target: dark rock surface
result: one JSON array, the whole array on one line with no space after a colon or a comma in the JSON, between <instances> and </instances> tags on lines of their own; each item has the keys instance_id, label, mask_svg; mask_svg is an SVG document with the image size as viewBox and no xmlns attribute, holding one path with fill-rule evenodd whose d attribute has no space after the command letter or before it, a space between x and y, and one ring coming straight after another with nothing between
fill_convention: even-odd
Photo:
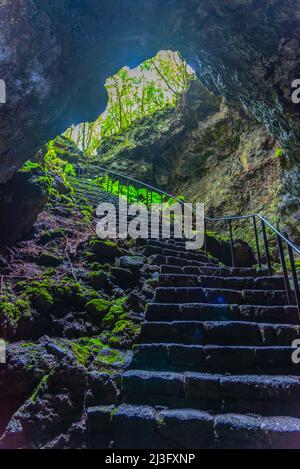
<instances>
[{"instance_id":1,"label":"dark rock surface","mask_svg":"<svg viewBox=\"0 0 300 469\"><path fill-rule=\"evenodd\" d=\"M0 186L0 223L1 227L0 234L0 245L13 243L23 236L29 233L39 214L45 206L48 200L49 192L49 181L41 175L32 175L31 173L17 172L10 181Z\"/></svg>"}]
</instances>

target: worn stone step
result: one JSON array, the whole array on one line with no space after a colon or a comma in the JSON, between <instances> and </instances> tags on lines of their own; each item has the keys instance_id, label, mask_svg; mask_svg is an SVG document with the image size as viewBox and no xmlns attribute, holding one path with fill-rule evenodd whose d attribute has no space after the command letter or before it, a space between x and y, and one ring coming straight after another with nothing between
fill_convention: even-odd
<instances>
[{"instance_id":1,"label":"worn stone step","mask_svg":"<svg viewBox=\"0 0 300 469\"><path fill-rule=\"evenodd\" d=\"M230 304L265 305L270 305L279 306L288 304L287 298L285 290L246 290L240 291L236 290L193 287L179 287L175 288L169 287L158 287L155 291L154 301L164 303L186 303L197 302L201 303Z\"/></svg>"},{"instance_id":2,"label":"worn stone step","mask_svg":"<svg viewBox=\"0 0 300 469\"><path fill-rule=\"evenodd\" d=\"M260 347L250 346L188 345L166 343L150 344L141 344L135 346L131 365L131 369L141 369L157 371L193 371L224 372L240 374L251 373L263 373L286 374L284 373L300 375L300 365L293 364L292 357L293 348L286 346L273 347L269 346Z\"/></svg>"},{"instance_id":3,"label":"worn stone step","mask_svg":"<svg viewBox=\"0 0 300 469\"><path fill-rule=\"evenodd\" d=\"M231 412L235 409L245 413L258 413L262 415L287 415L300 417L300 377L296 377L276 375L229 375L189 372L182 373L138 370L130 370L123 374L121 388L125 401L132 404L149 404L159 406L190 408L199 408L203 410L211 410L217 413Z\"/></svg>"},{"instance_id":4,"label":"worn stone step","mask_svg":"<svg viewBox=\"0 0 300 469\"><path fill-rule=\"evenodd\" d=\"M258 323L262 323L266 322L270 323L287 324L300 324L297 308L296 306L271 306L249 305L239 305L196 303L183 304L173 303L151 303L147 305L146 316L147 321L199 321L230 321L234 320L241 321L254 321Z\"/></svg>"},{"instance_id":5,"label":"worn stone step","mask_svg":"<svg viewBox=\"0 0 300 469\"><path fill-rule=\"evenodd\" d=\"M202 262L194 260L184 259L177 257L158 255L151 255L149 258L150 263L159 266L163 264L181 267L194 266L203 268L204 267L214 267L217 265L216 264L209 262L211 261L203 262Z\"/></svg>"},{"instance_id":6,"label":"worn stone step","mask_svg":"<svg viewBox=\"0 0 300 469\"><path fill-rule=\"evenodd\" d=\"M152 407L123 404L118 407L96 407L88 408L87 415L88 439L88 449L108 447L115 449L155 449L206 448L214 444L215 439L214 432L214 417L208 413L195 409L168 409L159 411Z\"/></svg>"},{"instance_id":7,"label":"worn stone step","mask_svg":"<svg viewBox=\"0 0 300 469\"><path fill-rule=\"evenodd\" d=\"M252 268L235 268L222 266L208 265L194 266L190 264L188 265L180 265L168 263L164 264L159 263L156 265L160 265L160 270L161 274L183 274L207 276L226 277L263 277L267 276L267 272L265 269L261 269L257 270ZM153 262L156 259L152 259Z\"/></svg>"},{"instance_id":8,"label":"worn stone step","mask_svg":"<svg viewBox=\"0 0 300 469\"><path fill-rule=\"evenodd\" d=\"M236 413L228 413L230 414L219 415L215 418L214 429L219 448L238 448L261 449L300 449L300 440L299 429L300 419L294 417L282 416L276 416L266 417L258 415L247 415Z\"/></svg>"},{"instance_id":9,"label":"worn stone step","mask_svg":"<svg viewBox=\"0 0 300 469\"><path fill-rule=\"evenodd\" d=\"M142 326L139 343L168 343L195 344L204 345L208 344L221 345L255 345L260 346L264 345L279 346L291 346L293 340L300 338L300 326L281 324L273 324L249 322L229 321L209 321L205 322L195 321L175 321L171 322L146 322Z\"/></svg>"},{"instance_id":10,"label":"worn stone step","mask_svg":"<svg viewBox=\"0 0 300 469\"><path fill-rule=\"evenodd\" d=\"M197 253L193 251L184 250L178 249L173 248L173 249L169 248L169 249L157 246L147 245L139 246L143 254L148 257L152 255L159 255L167 257L171 257L178 258L182 260L196 261L198 262L214 264L219 264L219 260L209 257L202 253Z\"/></svg>"},{"instance_id":11,"label":"worn stone step","mask_svg":"<svg viewBox=\"0 0 300 469\"><path fill-rule=\"evenodd\" d=\"M160 274L158 284L160 286L198 286L212 288L227 288L241 290L247 289L260 290L284 290L285 288L284 277L225 277L217 276L211 277L200 275L201 276L186 274Z\"/></svg>"},{"instance_id":12,"label":"worn stone step","mask_svg":"<svg viewBox=\"0 0 300 469\"><path fill-rule=\"evenodd\" d=\"M160 238L161 239L142 239L136 240L140 242L135 243L140 247L145 246L149 246L160 247L163 249L170 249L175 250L184 251L186 247L187 240L168 239L164 239ZM204 255L207 257L206 253L202 250L198 250L197 253ZM191 251L186 251L189 252Z\"/></svg>"},{"instance_id":13,"label":"worn stone step","mask_svg":"<svg viewBox=\"0 0 300 469\"><path fill-rule=\"evenodd\" d=\"M108 447L115 449L184 449L221 448L285 448L300 448L300 419L286 416L270 417L258 415L245 415L237 413L218 415L196 409L172 409L158 410L150 406L123 404L118 407L110 406L102 406L87 408L88 449L94 449Z\"/></svg>"}]
</instances>

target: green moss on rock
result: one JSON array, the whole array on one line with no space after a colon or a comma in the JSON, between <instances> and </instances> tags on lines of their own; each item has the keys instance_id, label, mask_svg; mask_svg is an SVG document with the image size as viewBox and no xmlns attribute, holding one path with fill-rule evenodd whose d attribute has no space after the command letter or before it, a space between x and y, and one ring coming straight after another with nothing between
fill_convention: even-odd
<instances>
[{"instance_id":1,"label":"green moss on rock","mask_svg":"<svg viewBox=\"0 0 300 469\"><path fill-rule=\"evenodd\" d=\"M21 318L29 318L31 315L31 311L30 304L27 298L25 296L18 299L11 298L2 300L0 303L0 317L9 321L13 325L17 325Z\"/></svg>"},{"instance_id":2,"label":"green moss on rock","mask_svg":"<svg viewBox=\"0 0 300 469\"><path fill-rule=\"evenodd\" d=\"M40 243L44 245L55 239L58 239L64 237L65 235L66 234L64 229L57 229L55 230L42 232L40 239Z\"/></svg>"},{"instance_id":3,"label":"green moss on rock","mask_svg":"<svg viewBox=\"0 0 300 469\"><path fill-rule=\"evenodd\" d=\"M90 274L90 282L93 288L98 289L96 290L104 288L106 286L109 279L109 274L106 272L102 270L94 272L92 272Z\"/></svg>"},{"instance_id":4,"label":"green moss on rock","mask_svg":"<svg viewBox=\"0 0 300 469\"><path fill-rule=\"evenodd\" d=\"M122 297L121 299L115 300L108 313L103 319L102 322L102 327L105 329L109 329L113 327L115 323L121 319L123 319L127 318L127 315L123 306L127 298L128 297Z\"/></svg>"},{"instance_id":5,"label":"green moss on rock","mask_svg":"<svg viewBox=\"0 0 300 469\"><path fill-rule=\"evenodd\" d=\"M113 304L109 301L102 299L94 299L86 304L86 310L93 320L100 324L101 324L102 319L106 316L110 309L112 305Z\"/></svg>"},{"instance_id":6,"label":"green moss on rock","mask_svg":"<svg viewBox=\"0 0 300 469\"><path fill-rule=\"evenodd\" d=\"M58 267L63 261L64 260L63 257L58 256L53 253L41 253L38 258L38 260L37 260L40 265L48 267Z\"/></svg>"},{"instance_id":7,"label":"green moss on rock","mask_svg":"<svg viewBox=\"0 0 300 469\"><path fill-rule=\"evenodd\" d=\"M41 313L46 313L50 311L54 304L54 301L52 296L48 289L46 288L42 285L39 286L27 287L25 291L28 296L33 306Z\"/></svg>"},{"instance_id":8,"label":"green moss on rock","mask_svg":"<svg viewBox=\"0 0 300 469\"><path fill-rule=\"evenodd\" d=\"M90 241L90 243L91 249L98 259L107 259L112 260L122 255L122 251L121 251L116 243L109 241L105 241L97 239L94 239Z\"/></svg>"},{"instance_id":9,"label":"green moss on rock","mask_svg":"<svg viewBox=\"0 0 300 469\"><path fill-rule=\"evenodd\" d=\"M115 325L108 340L109 345L119 348L130 348L140 334L141 326L136 324L129 320L119 320Z\"/></svg>"}]
</instances>

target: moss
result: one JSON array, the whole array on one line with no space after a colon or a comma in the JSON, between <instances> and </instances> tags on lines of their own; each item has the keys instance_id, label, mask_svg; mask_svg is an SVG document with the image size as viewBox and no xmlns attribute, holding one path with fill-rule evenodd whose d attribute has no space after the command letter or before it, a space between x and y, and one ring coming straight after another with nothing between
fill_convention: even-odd
<instances>
[{"instance_id":1,"label":"moss","mask_svg":"<svg viewBox=\"0 0 300 469\"><path fill-rule=\"evenodd\" d=\"M103 349L104 345L99 338L93 338L85 337L75 341L68 344L75 357L78 362L79 363L84 366L88 366L90 359L96 355Z\"/></svg>"},{"instance_id":2,"label":"moss","mask_svg":"<svg viewBox=\"0 0 300 469\"><path fill-rule=\"evenodd\" d=\"M92 272L90 274L90 282L93 288L98 289L104 288L106 286L109 279L109 274L106 272L102 270L94 272Z\"/></svg>"},{"instance_id":3,"label":"moss","mask_svg":"<svg viewBox=\"0 0 300 469\"><path fill-rule=\"evenodd\" d=\"M63 257L61 257L49 252L50 253L41 253L38 258L38 263L41 265L48 267L56 267L60 265L63 261L64 260Z\"/></svg>"},{"instance_id":4,"label":"moss","mask_svg":"<svg viewBox=\"0 0 300 469\"><path fill-rule=\"evenodd\" d=\"M137 279L136 277L131 270L125 268L117 267L113 267L111 270L111 274L113 275L116 280L116 281L122 288L126 289L135 286L137 283Z\"/></svg>"},{"instance_id":5,"label":"moss","mask_svg":"<svg viewBox=\"0 0 300 469\"><path fill-rule=\"evenodd\" d=\"M119 248L117 244L111 241L105 241L98 239L91 239L90 244L91 248L95 255L101 259L114 259L122 254L122 252Z\"/></svg>"},{"instance_id":6,"label":"moss","mask_svg":"<svg viewBox=\"0 0 300 469\"><path fill-rule=\"evenodd\" d=\"M147 285L154 288L157 286L158 286L159 282L158 279L148 279L146 282Z\"/></svg>"},{"instance_id":7,"label":"moss","mask_svg":"<svg viewBox=\"0 0 300 469\"><path fill-rule=\"evenodd\" d=\"M81 210L81 213L83 217L83 221L86 223L88 223L92 221L93 216L91 212L87 210Z\"/></svg>"},{"instance_id":8,"label":"moss","mask_svg":"<svg viewBox=\"0 0 300 469\"><path fill-rule=\"evenodd\" d=\"M28 348L36 347L36 344L35 344L31 342L26 342L20 345L20 346L25 349Z\"/></svg>"},{"instance_id":9,"label":"moss","mask_svg":"<svg viewBox=\"0 0 300 469\"><path fill-rule=\"evenodd\" d=\"M46 231L41 234L40 240L41 244L45 245L46 244L55 239L61 238L65 236L66 233L64 229L58 229L56 230L50 231Z\"/></svg>"},{"instance_id":10,"label":"moss","mask_svg":"<svg viewBox=\"0 0 300 469\"><path fill-rule=\"evenodd\" d=\"M103 270L108 271L110 268L110 264L101 264L97 262L93 262L91 266L90 265L90 270L93 271L99 271Z\"/></svg>"},{"instance_id":11,"label":"moss","mask_svg":"<svg viewBox=\"0 0 300 469\"><path fill-rule=\"evenodd\" d=\"M46 277L50 277L54 276L56 272L55 268L49 267L51 268L47 268L44 272L44 276Z\"/></svg>"},{"instance_id":12,"label":"moss","mask_svg":"<svg viewBox=\"0 0 300 469\"><path fill-rule=\"evenodd\" d=\"M46 387L50 376L54 374L55 370L54 368L53 370L51 370L49 374L44 376L34 391L30 399L32 402L36 402L37 399L40 392L45 390Z\"/></svg>"},{"instance_id":13,"label":"moss","mask_svg":"<svg viewBox=\"0 0 300 469\"><path fill-rule=\"evenodd\" d=\"M44 280L39 282L35 281L30 283L26 282L18 282L15 288L19 291L24 291L29 297L32 303L36 309L46 311L50 310L53 305L63 307L63 308L70 307L74 308L76 310L84 310L86 303L99 297L99 294L94 290L84 286L77 282L71 277L67 277L59 283L54 280L45 277Z\"/></svg>"},{"instance_id":14,"label":"moss","mask_svg":"<svg viewBox=\"0 0 300 469\"><path fill-rule=\"evenodd\" d=\"M86 304L86 309L88 313L94 316L103 318L108 312L113 304L111 302L103 299L96 299L91 301Z\"/></svg>"},{"instance_id":15,"label":"moss","mask_svg":"<svg viewBox=\"0 0 300 469\"><path fill-rule=\"evenodd\" d=\"M141 326L136 324L129 320L119 320L115 325L108 340L109 345L115 347L126 348L130 348L140 334Z\"/></svg>"},{"instance_id":16,"label":"moss","mask_svg":"<svg viewBox=\"0 0 300 469\"><path fill-rule=\"evenodd\" d=\"M39 312L44 313L49 312L52 307L54 303L54 300L49 290L42 284L38 286L28 287L25 290L25 292L28 296L32 304Z\"/></svg>"},{"instance_id":17,"label":"moss","mask_svg":"<svg viewBox=\"0 0 300 469\"><path fill-rule=\"evenodd\" d=\"M95 359L94 364L94 365L99 367L103 369L103 367L112 367L112 366L116 367L124 365L126 358L124 354L121 351L113 349L108 347L104 347Z\"/></svg>"},{"instance_id":18,"label":"moss","mask_svg":"<svg viewBox=\"0 0 300 469\"><path fill-rule=\"evenodd\" d=\"M16 325L22 317L25 318L30 318L31 314L30 304L27 298L24 296L21 298L17 299L10 297L6 300L0 301L0 314L4 316L12 324Z\"/></svg>"},{"instance_id":19,"label":"moss","mask_svg":"<svg viewBox=\"0 0 300 469\"><path fill-rule=\"evenodd\" d=\"M85 251L83 254L84 256L91 259L95 259L95 254L93 252L89 251Z\"/></svg>"},{"instance_id":20,"label":"moss","mask_svg":"<svg viewBox=\"0 0 300 469\"><path fill-rule=\"evenodd\" d=\"M276 148L275 151L275 157L280 158L284 156L284 152L282 148Z\"/></svg>"},{"instance_id":21,"label":"moss","mask_svg":"<svg viewBox=\"0 0 300 469\"><path fill-rule=\"evenodd\" d=\"M108 313L103 319L102 322L102 327L105 329L109 329L113 327L115 323L121 319L123 319L127 318L127 315L123 306L127 298L128 297L122 297L122 298L115 300Z\"/></svg>"}]
</instances>

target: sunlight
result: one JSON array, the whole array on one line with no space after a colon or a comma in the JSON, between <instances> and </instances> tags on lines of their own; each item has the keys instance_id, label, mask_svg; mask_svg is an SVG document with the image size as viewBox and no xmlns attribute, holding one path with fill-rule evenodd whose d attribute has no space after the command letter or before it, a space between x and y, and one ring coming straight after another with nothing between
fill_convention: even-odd
<instances>
[{"instance_id":1,"label":"sunlight","mask_svg":"<svg viewBox=\"0 0 300 469\"><path fill-rule=\"evenodd\" d=\"M125 66L115 75L107 79L105 85L108 95L108 102L106 110L92 123L82 123L67 130L64 134L73 140L77 145L87 156L94 155L103 140L110 136L124 131L135 122L157 112L161 112L176 105L178 98L187 91L191 81L195 78L195 72L183 59L179 53L168 50L162 50L154 57L145 61L134 69Z\"/></svg>"}]
</instances>

